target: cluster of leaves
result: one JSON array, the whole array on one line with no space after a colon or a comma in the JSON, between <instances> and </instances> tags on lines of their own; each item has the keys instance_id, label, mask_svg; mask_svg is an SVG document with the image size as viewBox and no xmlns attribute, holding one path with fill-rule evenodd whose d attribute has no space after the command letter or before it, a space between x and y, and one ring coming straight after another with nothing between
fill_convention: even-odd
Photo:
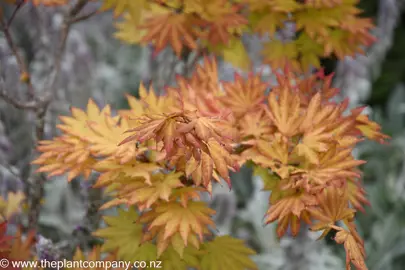
<instances>
[{"instance_id":1,"label":"cluster of leaves","mask_svg":"<svg viewBox=\"0 0 405 270\"><path fill-rule=\"evenodd\" d=\"M34 249L36 241L36 231L31 230L27 233L23 233L23 229L22 226L18 226L17 232L12 236L8 235L7 232L9 221L14 219L24 208L25 195L21 192L9 192L6 199L0 196L0 258L6 258L10 264L8 269L17 269L17 268L13 268L11 262L24 261L33 261L38 260L37 254L35 254ZM98 262L103 261L114 261L118 260L114 252L102 260L101 253L101 246L95 246L91 252L85 255L79 248L77 248L73 259L77 261L82 260ZM26 266L25 268L18 268L19 269L30 270L35 270ZM74 268L71 270L79 270L79 268ZM36 270L43 269L39 267L35 269ZM103 269L101 267L96 269Z\"/></svg>"},{"instance_id":2,"label":"cluster of leaves","mask_svg":"<svg viewBox=\"0 0 405 270\"><path fill-rule=\"evenodd\" d=\"M229 236L215 237L212 216L216 212L199 199L202 192L212 193L213 183L224 180L230 187L229 170L236 170L244 164L252 164L265 183L265 190L271 191L265 223L277 222L277 233L281 238L289 227L293 235L299 234L301 221L310 224L311 230L323 231L321 238L333 229L337 231L334 240L345 247L347 270L353 265L358 269L366 269L364 244L355 227L354 220L356 210L363 211L363 205L368 203L360 181L360 172L357 167L365 162L353 159L352 152L356 144L366 138L382 142L389 137L380 132L380 126L362 113L363 108L352 109L347 115L348 100L341 102L332 101L339 91L331 86L332 77L319 72L303 79L301 72L312 66L319 67L319 57L334 55L341 58L361 51L361 45L368 45L374 40L368 30L373 26L368 19L359 18L360 11L355 7L357 0L237 0L233 1L207 0L105 0L102 10L113 8L117 16L123 15L124 21L118 24L118 38L131 43L153 43L156 53L170 45L178 56L190 50L212 53L242 67L249 68L249 61L241 40L241 34L258 33L272 38L265 46L263 58L274 68L290 67L277 76L278 85L274 86L262 81L260 74L250 74L245 78L236 74L233 82L219 82L216 60L207 57L190 78L178 77L176 87L168 87L164 96L156 96L154 90L140 86L140 99L127 95L130 108L113 115L109 104L101 109L90 99L86 110L72 107L71 116L61 116L60 135L51 140L40 141L37 149L41 154L33 163L39 165L38 172L45 172L52 176L68 173L69 181L82 174L87 179L93 170L101 173L94 187L103 188L112 199L100 208L126 205L115 217L104 217L108 226L94 233L106 240L102 248L122 260L162 260L164 269L184 269L189 266L201 269L258 269L249 256L255 253L240 241ZM289 23L296 25L296 36L291 40L278 41L274 36ZM100 252L97 246L88 258L98 257ZM58 4L54 1L32 1L38 3ZM342 226L335 225L342 220ZM79 250L76 256L83 256Z\"/></svg>"},{"instance_id":3,"label":"cluster of leaves","mask_svg":"<svg viewBox=\"0 0 405 270\"><path fill-rule=\"evenodd\" d=\"M123 21L118 23L116 36L124 42L142 44L152 43L157 53L169 44L178 56L188 50L208 51L220 56L237 66L246 69L250 67L249 59L241 39L242 34L259 34L270 39L264 44L263 55L264 62L268 63L275 68L283 68L287 62L296 70L308 70L309 66L320 67L319 58L333 55L342 58L362 51L361 46L370 45L374 40L369 31L372 27L371 19L358 17L361 12L356 6L359 0L307 0L303 1L289 0L237 0L233 1L223 0L150 0L137 0L133 1L121 0L105 0L102 9L108 9L113 8L116 16L123 15ZM295 25L294 35L292 39L282 41L275 38L279 30L287 27L291 24Z\"/></svg>"},{"instance_id":4,"label":"cluster of leaves","mask_svg":"<svg viewBox=\"0 0 405 270\"><path fill-rule=\"evenodd\" d=\"M106 208L123 204L129 207L128 211L121 210L119 217L105 217L109 227L94 234L107 239L106 250L118 250L118 257L127 260L140 260L144 258L165 258L176 251L178 258L166 261L195 267L197 261L202 269L221 268L226 262L238 269L255 268L247 255L253 251L233 244L226 248L232 238L219 236L207 242L215 224L210 217L216 212L198 199L201 192L211 192L213 182L225 180L231 188L228 171L237 169L243 164L254 162L255 170L265 181L265 189L271 191L265 223L278 222L277 234L282 237L289 226L294 235L298 234L301 221L311 224L314 231L323 230L323 237L331 230L337 230L335 242L343 244L347 252L347 265L351 262L359 269L365 269L363 244L353 222L356 209L363 210L362 204L367 204L357 167L365 161L355 160L351 153L355 145L366 137L381 142L388 137L380 133L379 126L361 113L363 108L353 109L349 115L344 115L349 100L339 103L330 100L339 92L331 85L331 77L318 73L303 80L288 70L278 77L278 85L266 96L269 85L260 79L260 74L246 78L236 75L234 81L219 84L216 61L207 58L189 79L177 77L177 87L169 87L165 96L156 96L154 90L140 86L140 99L127 96L131 109L119 111L117 116L113 116L109 105L100 110L91 99L85 111L72 107L72 117L61 116L62 125L57 126L63 134L50 141L41 141L38 150L43 153L33 163L40 165L39 172L48 172L51 176L69 172L69 180L81 174L87 177L93 169L101 174L94 187L102 187L114 198L101 207ZM214 253L209 250L215 247L215 256L240 259L232 262L213 259ZM336 226L336 221L344 221L345 227Z\"/></svg>"},{"instance_id":5,"label":"cluster of leaves","mask_svg":"<svg viewBox=\"0 0 405 270\"><path fill-rule=\"evenodd\" d=\"M5 258L9 260L9 262L15 261L26 260L31 260L35 259L32 251L32 247L35 242L35 231L30 231L25 235L23 234L22 227L19 227L15 235L14 236L10 236L6 234L9 220L12 220L23 208L23 202L25 199L24 193L20 192L12 193L14 192L9 192L6 199L0 196L0 258ZM14 269L10 265L10 269Z\"/></svg>"}]
</instances>

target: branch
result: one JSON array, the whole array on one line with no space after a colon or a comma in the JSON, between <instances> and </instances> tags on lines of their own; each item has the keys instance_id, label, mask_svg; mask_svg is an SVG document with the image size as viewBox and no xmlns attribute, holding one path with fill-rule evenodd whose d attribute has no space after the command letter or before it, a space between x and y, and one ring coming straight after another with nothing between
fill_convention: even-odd
<instances>
[{"instance_id":1,"label":"branch","mask_svg":"<svg viewBox=\"0 0 405 270\"><path fill-rule=\"evenodd\" d=\"M67 40L71 27L74 22L74 19L77 15L84 7L88 2L90 0L78 0L76 4L73 6L71 8L64 17L62 29L61 37L58 48L56 53L55 60L53 68L54 71L49 80L50 82L50 86L47 91L50 92L53 97L56 91L56 85L60 74L61 68L61 64L66 45Z\"/></svg>"},{"instance_id":2,"label":"branch","mask_svg":"<svg viewBox=\"0 0 405 270\"><path fill-rule=\"evenodd\" d=\"M33 110L35 111L42 107L46 104L49 103L50 98L46 98L39 100L34 100L28 101L26 102L17 100L9 95L5 89L1 87L0 92L0 97L5 101L11 105L18 109Z\"/></svg>"},{"instance_id":3,"label":"branch","mask_svg":"<svg viewBox=\"0 0 405 270\"><path fill-rule=\"evenodd\" d=\"M88 19L94 15L101 13L101 11L99 10L95 10L93 11L88 13L80 16L75 17L75 18L70 21L71 24L77 23Z\"/></svg>"},{"instance_id":4,"label":"branch","mask_svg":"<svg viewBox=\"0 0 405 270\"><path fill-rule=\"evenodd\" d=\"M56 90L56 86L60 73L62 60L65 49L68 36L72 23L72 19L77 15L88 2L90 0L78 0L76 4L68 11L64 17L60 42L55 56L54 67L53 65L54 73L49 78L50 85L48 89L45 89L45 96L48 97L49 102L40 107L36 111L36 139L39 140L43 139L44 135L45 117L48 106L55 94ZM44 185L46 181L46 177L44 173L40 173L38 176L32 175L32 182L30 185L32 189L30 193L28 205L29 205L29 218L28 216L29 223L28 227L32 229L37 228L41 206L40 202L44 195Z\"/></svg>"},{"instance_id":5,"label":"branch","mask_svg":"<svg viewBox=\"0 0 405 270\"><path fill-rule=\"evenodd\" d=\"M28 96L31 100L32 99L34 98L35 92L30 80L30 76L27 69L26 65L23 60L22 56L19 54L18 49L14 42L10 32L9 30L11 25L19 10L21 9L25 2L23 1L19 1L14 10L11 16L7 22L4 21L2 17L0 20L0 25L5 36L6 40L7 43L9 47L17 61L20 71L20 81L21 81L27 84L28 90Z\"/></svg>"}]
</instances>

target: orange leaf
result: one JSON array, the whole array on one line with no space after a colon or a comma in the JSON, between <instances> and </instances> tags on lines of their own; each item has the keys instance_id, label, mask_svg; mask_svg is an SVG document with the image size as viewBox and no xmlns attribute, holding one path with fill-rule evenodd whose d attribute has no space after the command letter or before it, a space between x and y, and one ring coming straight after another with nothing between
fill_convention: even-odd
<instances>
[{"instance_id":1,"label":"orange leaf","mask_svg":"<svg viewBox=\"0 0 405 270\"><path fill-rule=\"evenodd\" d=\"M197 37L197 33L191 28L190 21L192 17L190 15L182 13L179 14L173 13L152 17L145 23L138 27L141 29L148 29L148 33L142 38L141 42L153 42L155 46L156 52L160 52L169 42L178 57L180 57L183 47L186 46L192 50L196 50L198 46L196 42Z\"/></svg>"}]
</instances>

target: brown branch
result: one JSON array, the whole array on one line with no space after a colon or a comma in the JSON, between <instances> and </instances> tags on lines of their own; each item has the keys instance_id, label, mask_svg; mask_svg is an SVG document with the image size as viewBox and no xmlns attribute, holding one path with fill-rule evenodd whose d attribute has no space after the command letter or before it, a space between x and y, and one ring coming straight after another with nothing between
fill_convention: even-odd
<instances>
[{"instance_id":1,"label":"brown branch","mask_svg":"<svg viewBox=\"0 0 405 270\"><path fill-rule=\"evenodd\" d=\"M72 21L88 2L90 0L78 0L76 4L73 6L71 8L64 17L60 42L55 56L55 60L53 68L54 71L52 75L49 80L50 82L50 86L47 91L50 92L53 97L56 91L56 86L60 73L61 69L61 65L66 45L67 40L71 27L73 23Z\"/></svg>"},{"instance_id":2,"label":"brown branch","mask_svg":"<svg viewBox=\"0 0 405 270\"><path fill-rule=\"evenodd\" d=\"M53 67L54 73L49 77L47 85L51 85L45 91L45 95L47 98L48 102L36 110L36 141L40 140L44 138L45 115L49 104L56 92L57 87L56 86L60 74L63 57L70 29L72 24L72 20L83 8L87 4L89 0L78 0L76 4L65 14L62 28L60 41L55 55L55 59ZM41 173L38 175L31 175L32 184L30 182L31 188L28 205L29 205L29 218L28 216L29 223L28 228L33 229L37 228L41 205L40 202L44 195L44 186L46 179L45 173Z\"/></svg>"},{"instance_id":3,"label":"brown branch","mask_svg":"<svg viewBox=\"0 0 405 270\"><path fill-rule=\"evenodd\" d=\"M4 88L2 83L0 86L0 97L8 103L18 109L29 110L34 111L36 116L35 137L34 142L44 139L45 116L49 105L55 94L56 90L56 85L60 74L62 61L69 32L72 24L79 21L84 20L98 12L93 12L84 16L76 17L90 0L78 0L69 10L64 17L59 45L56 51L53 67L53 73L48 77L48 81L41 97L35 96L34 88L31 82L29 73L27 67L18 51L17 47L13 40L9 29L17 14L25 2L21 0L19 0L14 11L9 19L5 21L0 17L0 25L1 29L4 33L7 43L17 61L20 71L20 80L28 86L28 91L29 101L20 101L11 96ZM36 174L31 173L30 177L25 181L27 201L29 209L28 222L28 229L35 229L37 228L41 205L41 200L44 195L44 186L46 179L45 173Z\"/></svg>"},{"instance_id":4,"label":"brown branch","mask_svg":"<svg viewBox=\"0 0 405 270\"><path fill-rule=\"evenodd\" d=\"M101 13L101 11L99 10L95 10L93 11L88 13L80 16L78 16L71 20L70 21L71 24L77 23L88 19L94 15Z\"/></svg>"},{"instance_id":5,"label":"brown branch","mask_svg":"<svg viewBox=\"0 0 405 270\"><path fill-rule=\"evenodd\" d=\"M7 91L3 88L0 88L0 97L9 104L13 106L18 109L29 110L33 110L35 111L42 107L49 102L49 98L47 98L39 100L24 101L20 101L10 96Z\"/></svg>"},{"instance_id":6,"label":"brown branch","mask_svg":"<svg viewBox=\"0 0 405 270\"><path fill-rule=\"evenodd\" d=\"M11 16L7 22L4 21L2 17L0 20L0 25L5 36L6 40L7 43L14 56L15 57L20 70L20 81L24 82L27 85L28 89L28 95L29 99L34 99L35 92L32 83L31 85L30 76L27 67L21 55L19 54L18 49L12 38L10 31L9 31L11 24L16 16L16 15L21 8L24 4L26 2L24 2L19 1L17 5Z\"/></svg>"},{"instance_id":7,"label":"brown branch","mask_svg":"<svg viewBox=\"0 0 405 270\"><path fill-rule=\"evenodd\" d=\"M20 9L25 3L23 0L19 0L12 14L7 23L7 26L10 26L14 19L16 15Z\"/></svg>"}]
</instances>

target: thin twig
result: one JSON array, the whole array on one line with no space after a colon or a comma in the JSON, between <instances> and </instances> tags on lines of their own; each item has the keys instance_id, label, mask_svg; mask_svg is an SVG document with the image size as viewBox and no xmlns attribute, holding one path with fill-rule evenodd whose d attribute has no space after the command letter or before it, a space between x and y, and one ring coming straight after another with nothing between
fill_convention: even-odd
<instances>
[{"instance_id":1,"label":"thin twig","mask_svg":"<svg viewBox=\"0 0 405 270\"><path fill-rule=\"evenodd\" d=\"M7 43L14 56L15 57L20 70L20 80L27 84L28 90L28 96L30 99L34 99L35 93L33 86L31 83L29 74L25 63L22 57L18 51L18 49L12 38L10 31L9 31L11 24L16 16L16 15L21 8L24 4L24 2L19 2L16 7L11 16L10 18L6 23L1 17L0 21L0 25L5 36L6 40Z\"/></svg>"},{"instance_id":2,"label":"thin twig","mask_svg":"<svg viewBox=\"0 0 405 270\"><path fill-rule=\"evenodd\" d=\"M17 4L12 14L7 23L8 28L9 27L13 21L17 13L20 9L25 3L25 1L21 0L17 3Z\"/></svg>"},{"instance_id":3,"label":"thin twig","mask_svg":"<svg viewBox=\"0 0 405 270\"><path fill-rule=\"evenodd\" d=\"M56 85L60 74L62 61L66 45L68 36L73 22L72 21L88 2L90 0L79 0L67 13L64 18L62 29L61 37L57 51L53 68L54 72L50 78L50 86L47 90L54 96L56 89Z\"/></svg>"},{"instance_id":4,"label":"thin twig","mask_svg":"<svg viewBox=\"0 0 405 270\"><path fill-rule=\"evenodd\" d=\"M17 100L9 95L5 89L1 87L0 92L0 97L5 101L11 105L18 109L35 110L42 106L48 102L46 99L42 100L34 100L28 101L26 102Z\"/></svg>"},{"instance_id":5,"label":"thin twig","mask_svg":"<svg viewBox=\"0 0 405 270\"><path fill-rule=\"evenodd\" d=\"M94 15L101 13L100 10L95 10L93 11L88 13L80 16L78 16L75 18L71 20L70 21L71 24L74 24L88 19Z\"/></svg>"}]
</instances>

